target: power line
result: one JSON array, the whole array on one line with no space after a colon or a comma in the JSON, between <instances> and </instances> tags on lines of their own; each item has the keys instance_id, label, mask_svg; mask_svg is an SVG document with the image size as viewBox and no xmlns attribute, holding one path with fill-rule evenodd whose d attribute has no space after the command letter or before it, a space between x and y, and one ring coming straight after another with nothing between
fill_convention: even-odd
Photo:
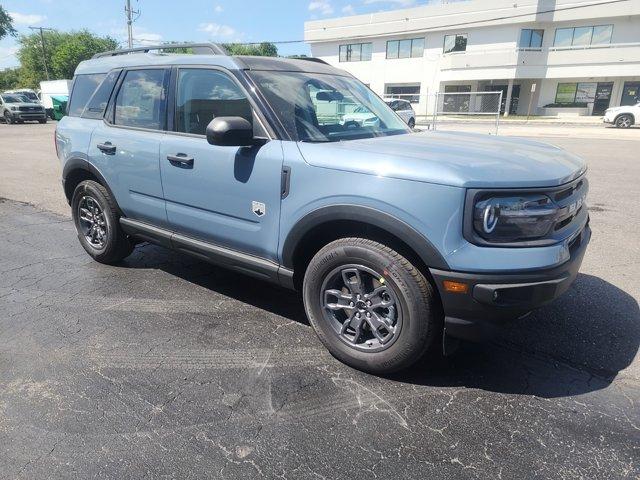
<instances>
[{"instance_id":1,"label":"power line","mask_svg":"<svg viewBox=\"0 0 640 480\"><path fill-rule=\"evenodd\" d=\"M398 30L385 33L385 35L389 35L422 32L485 23L494 21L498 21L544 14L578 9L583 8L627 2L631 0L611 0L603 2L582 5L577 5L566 7L561 7L527 13L503 16L480 20L469 21L408 30ZM238 42L245 45L258 45L262 43L285 44L306 43L306 40L300 40L265 41L257 42ZM328 38L324 38L320 41L324 42L344 40L346 38L350 39L369 38L373 35L363 34L353 36Z\"/></svg>"}]
</instances>

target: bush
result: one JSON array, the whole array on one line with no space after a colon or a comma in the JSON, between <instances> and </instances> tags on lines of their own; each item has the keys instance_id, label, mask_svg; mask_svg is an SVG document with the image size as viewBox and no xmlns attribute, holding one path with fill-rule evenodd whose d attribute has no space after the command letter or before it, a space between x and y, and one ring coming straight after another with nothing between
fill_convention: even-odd
<instances>
[{"instance_id":1,"label":"bush","mask_svg":"<svg viewBox=\"0 0 640 480\"><path fill-rule=\"evenodd\" d=\"M544 108L587 108L587 103L581 102L576 102L572 103L553 103L545 105L544 104Z\"/></svg>"}]
</instances>

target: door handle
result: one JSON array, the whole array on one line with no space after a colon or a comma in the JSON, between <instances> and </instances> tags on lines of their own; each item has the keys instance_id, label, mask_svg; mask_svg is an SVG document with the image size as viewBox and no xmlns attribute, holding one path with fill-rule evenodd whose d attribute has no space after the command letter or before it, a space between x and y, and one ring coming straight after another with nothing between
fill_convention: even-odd
<instances>
[{"instance_id":1,"label":"door handle","mask_svg":"<svg viewBox=\"0 0 640 480\"><path fill-rule=\"evenodd\" d=\"M194 162L194 158L187 155L183 153L179 153L175 155L168 155L167 160L174 166L181 168L193 168Z\"/></svg>"},{"instance_id":2,"label":"door handle","mask_svg":"<svg viewBox=\"0 0 640 480\"><path fill-rule=\"evenodd\" d=\"M99 144L97 144L97 148L104 153L110 155L112 155L116 153L117 147L110 142L108 140L107 142Z\"/></svg>"}]
</instances>

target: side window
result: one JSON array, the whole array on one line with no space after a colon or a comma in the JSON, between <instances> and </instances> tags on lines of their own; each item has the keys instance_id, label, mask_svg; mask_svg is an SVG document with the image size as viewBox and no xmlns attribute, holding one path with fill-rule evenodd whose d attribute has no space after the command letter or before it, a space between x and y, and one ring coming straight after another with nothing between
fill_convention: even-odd
<instances>
[{"instance_id":1,"label":"side window","mask_svg":"<svg viewBox=\"0 0 640 480\"><path fill-rule=\"evenodd\" d=\"M204 135L208 124L215 118L233 116L245 118L253 125L253 117L251 104L242 90L228 75L221 71L204 69L186 69L179 69L176 100L176 130L179 132Z\"/></svg>"},{"instance_id":2,"label":"side window","mask_svg":"<svg viewBox=\"0 0 640 480\"><path fill-rule=\"evenodd\" d=\"M106 75L104 74L90 74L86 75L77 75L73 83L72 91L68 109L68 116L80 116L84 110L87 103L97 88L104 79Z\"/></svg>"},{"instance_id":3,"label":"side window","mask_svg":"<svg viewBox=\"0 0 640 480\"><path fill-rule=\"evenodd\" d=\"M102 118L112 92L114 87L121 72L120 70L109 73L90 99L82 114L82 118L98 119Z\"/></svg>"},{"instance_id":4,"label":"side window","mask_svg":"<svg viewBox=\"0 0 640 480\"><path fill-rule=\"evenodd\" d=\"M160 130L164 128L164 120L166 108L166 96L165 81L166 69L150 69L148 70L131 70L127 72L117 95L115 103L114 123L117 125Z\"/></svg>"}]
</instances>

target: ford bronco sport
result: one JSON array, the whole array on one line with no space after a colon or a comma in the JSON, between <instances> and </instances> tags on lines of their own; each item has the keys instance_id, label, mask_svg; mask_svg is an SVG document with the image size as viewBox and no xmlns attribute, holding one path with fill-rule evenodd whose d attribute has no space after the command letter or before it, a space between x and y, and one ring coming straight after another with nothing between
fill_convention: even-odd
<instances>
[{"instance_id":1,"label":"ford bronco sport","mask_svg":"<svg viewBox=\"0 0 640 480\"><path fill-rule=\"evenodd\" d=\"M78 65L67 114L57 126L56 147L63 166L63 185L82 246L97 262L118 263L131 253L136 243L147 240L302 292L306 313L317 335L333 355L353 367L377 374L407 368L446 337L478 339L504 322L526 314L565 292L576 276L590 238L589 219L585 202L588 186L583 160L554 146L528 140L446 132L413 132L381 99L351 75L317 60L227 56L216 44L188 45L194 54L151 53L170 46L107 52ZM345 123L342 119L354 112L367 111L375 121Z\"/></svg>"}]
</instances>

